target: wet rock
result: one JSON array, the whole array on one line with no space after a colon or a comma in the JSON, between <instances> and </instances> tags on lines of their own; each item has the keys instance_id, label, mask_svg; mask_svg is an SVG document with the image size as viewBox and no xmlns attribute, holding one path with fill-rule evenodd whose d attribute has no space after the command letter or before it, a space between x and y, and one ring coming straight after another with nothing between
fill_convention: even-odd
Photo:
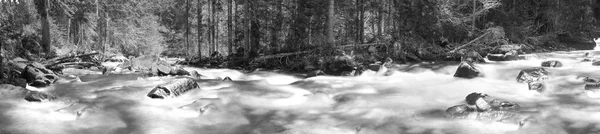
<instances>
[{"instance_id":1,"label":"wet rock","mask_svg":"<svg viewBox=\"0 0 600 134\"><path fill-rule=\"evenodd\" d=\"M305 75L307 76L304 78L308 78L313 77L326 75L325 72L324 72L320 70L316 70L311 72Z\"/></svg>"},{"instance_id":2,"label":"wet rock","mask_svg":"<svg viewBox=\"0 0 600 134\"><path fill-rule=\"evenodd\" d=\"M384 67L383 65L377 64L371 64L366 68L368 69L376 72L380 70L380 69Z\"/></svg>"},{"instance_id":3,"label":"wet rock","mask_svg":"<svg viewBox=\"0 0 600 134\"><path fill-rule=\"evenodd\" d=\"M510 44L506 45L501 45L494 48L491 52L491 53L498 54L505 54L511 52L517 52L521 50L522 48L520 44Z\"/></svg>"},{"instance_id":4,"label":"wet rock","mask_svg":"<svg viewBox=\"0 0 600 134\"><path fill-rule=\"evenodd\" d=\"M184 79L179 79L163 85L158 86L152 89L147 95L149 97L154 99L158 99L171 98L176 97L188 91L199 87L198 84L192 79L186 78Z\"/></svg>"},{"instance_id":5,"label":"wet rock","mask_svg":"<svg viewBox=\"0 0 600 134\"><path fill-rule=\"evenodd\" d=\"M551 61L546 61L542 62L541 66L544 67L561 67L563 66L561 62L556 60L549 60Z\"/></svg>"},{"instance_id":6,"label":"wet rock","mask_svg":"<svg viewBox=\"0 0 600 134\"><path fill-rule=\"evenodd\" d=\"M467 102L467 105L474 106L474 109L476 109L476 111L481 111L500 110L517 110L519 109L519 105L515 103L507 101L503 101L498 99L493 98L486 94L473 92L465 97L465 101Z\"/></svg>"},{"instance_id":7,"label":"wet rock","mask_svg":"<svg viewBox=\"0 0 600 134\"><path fill-rule=\"evenodd\" d=\"M584 82L588 84L592 84L599 83L600 81L600 79L599 78L585 77L583 80Z\"/></svg>"},{"instance_id":8,"label":"wet rock","mask_svg":"<svg viewBox=\"0 0 600 134\"><path fill-rule=\"evenodd\" d=\"M595 66L600 66L600 61L596 61L595 58L592 62L592 65Z\"/></svg>"},{"instance_id":9,"label":"wet rock","mask_svg":"<svg viewBox=\"0 0 600 134\"><path fill-rule=\"evenodd\" d=\"M471 63L467 62L462 62L458 67L457 71L455 72L454 77L466 78L470 79L471 78L479 77L483 76L483 73Z\"/></svg>"},{"instance_id":10,"label":"wet rock","mask_svg":"<svg viewBox=\"0 0 600 134\"><path fill-rule=\"evenodd\" d=\"M36 91L29 91L26 95L24 99L30 102L38 102L51 101L58 98L50 94L42 92Z\"/></svg>"},{"instance_id":11,"label":"wet rock","mask_svg":"<svg viewBox=\"0 0 600 134\"><path fill-rule=\"evenodd\" d=\"M592 91L596 92L600 91L600 83L589 83L591 84L586 84L584 88L586 91Z\"/></svg>"},{"instance_id":12,"label":"wet rock","mask_svg":"<svg viewBox=\"0 0 600 134\"><path fill-rule=\"evenodd\" d=\"M197 79L201 79L202 76L204 76L200 74L196 71L191 71L190 74L192 78Z\"/></svg>"},{"instance_id":13,"label":"wet rock","mask_svg":"<svg viewBox=\"0 0 600 134\"><path fill-rule=\"evenodd\" d=\"M545 87L543 83L539 81L535 81L533 82L529 82L528 84L529 90L533 90L536 91L541 92L545 91Z\"/></svg>"},{"instance_id":14,"label":"wet rock","mask_svg":"<svg viewBox=\"0 0 600 134\"><path fill-rule=\"evenodd\" d=\"M230 77L226 76L228 77L226 77L221 81L233 81Z\"/></svg>"},{"instance_id":15,"label":"wet rock","mask_svg":"<svg viewBox=\"0 0 600 134\"><path fill-rule=\"evenodd\" d=\"M487 111L492 109L491 105L484 99L487 95L488 94L476 93L475 92L470 94L465 97L465 101L466 101L468 105L475 106L475 109L478 111Z\"/></svg>"},{"instance_id":16,"label":"wet rock","mask_svg":"<svg viewBox=\"0 0 600 134\"><path fill-rule=\"evenodd\" d=\"M519 56L518 55L508 54L488 54L487 56L488 60L493 61L510 61L519 60Z\"/></svg>"},{"instance_id":17,"label":"wet rock","mask_svg":"<svg viewBox=\"0 0 600 134\"><path fill-rule=\"evenodd\" d=\"M190 72L187 71L182 68L176 67L178 68L173 69L168 73L171 75L177 75L179 76L190 75Z\"/></svg>"},{"instance_id":18,"label":"wet rock","mask_svg":"<svg viewBox=\"0 0 600 134\"><path fill-rule=\"evenodd\" d=\"M22 78L15 78L7 80L7 83L5 84L10 84L16 86L22 87L25 88L27 84L27 80Z\"/></svg>"},{"instance_id":19,"label":"wet rock","mask_svg":"<svg viewBox=\"0 0 600 134\"><path fill-rule=\"evenodd\" d=\"M153 65L150 70L151 70L151 74L154 76L164 76L169 75L172 69L168 66L164 65Z\"/></svg>"},{"instance_id":20,"label":"wet rock","mask_svg":"<svg viewBox=\"0 0 600 134\"><path fill-rule=\"evenodd\" d=\"M468 117L468 119L473 119L483 121L490 121L506 123L518 125L522 125L523 123L524 122L531 119L531 116L519 113L520 112L512 111L486 111L484 112L472 112Z\"/></svg>"},{"instance_id":21,"label":"wet rock","mask_svg":"<svg viewBox=\"0 0 600 134\"><path fill-rule=\"evenodd\" d=\"M462 56L461 57L461 61L464 61L476 63L485 63L485 62L484 58L477 52L472 50L470 51L463 52Z\"/></svg>"},{"instance_id":22,"label":"wet rock","mask_svg":"<svg viewBox=\"0 0 600 134\"><path fill-rule=\"evenodd\" d=\"M493 110L508 111L516 111L520 109L520 105L517 104L517 103L505 101L495 100L493 100L490 104L493 109Z\"/></svg>"},{"instance_id":23,"label":"wet rock","mask_svg":"<svg viewBox=\"0 0 600 134\"><path fill-rule=\"evenodd\" d=\"M517 82L522 83L527 83L539 81L542 81L549 78L548 77L547 75L550 73L545 69L543 68L531 68L529 69L525 69L521 70L516 79L517 79Z\"/></svg>"}]
</instances>

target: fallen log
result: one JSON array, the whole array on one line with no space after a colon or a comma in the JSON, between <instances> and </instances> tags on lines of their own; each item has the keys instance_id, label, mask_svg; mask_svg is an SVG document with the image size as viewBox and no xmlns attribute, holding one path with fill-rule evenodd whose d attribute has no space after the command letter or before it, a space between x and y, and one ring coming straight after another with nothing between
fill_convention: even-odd
<instances>
[{"instance_id":1,"label":"fallen log","mask_svg":"<svg viewBox=\"0 0 600 134\"><path fill-rule=\"evenodd\" d=\"M147 95L149 97L153 99L158 99L171 98L176 97L188 91L199 87L199 86L193 79L187 78L185 79L181 79L173 81L173 82L158 86L151 90Z\"/></svg>"},{"instance_id":2,"label":"fallen log","mask_svg":"<svg viewBox=\"0 0 600 134\"><path fill-rule=\"evenodd\" d=\"M468 43L461 46L457 47L447 53L454 53L459 50L470 45L475 43L477 41L481 39L491 33L492 32L487 32L482 35L469 42Z\"/></svg>"},{"instance_id":3,"label":"fallen log","mask_svg":"<svg viewBox=\"0 0 600 134\"><path fill-rule=\"evenodd\" d=\"M47 67L51 66L55 66L55 65L67 62L69 62L68 60L75 58L91 56L101 54L98 52L94 52L96 51L88 53L75 55L70 55L54 58L43 62L43 64Z\"/></svg>"}]
</instances>

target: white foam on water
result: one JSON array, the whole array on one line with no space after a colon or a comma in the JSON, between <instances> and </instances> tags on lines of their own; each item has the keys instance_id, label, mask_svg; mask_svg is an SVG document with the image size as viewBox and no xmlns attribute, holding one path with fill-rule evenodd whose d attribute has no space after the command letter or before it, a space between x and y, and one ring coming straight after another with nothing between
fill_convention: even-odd
<instances>
[{"instance_id":1,"label":"white foam on water","mask_svg":"<svg viewBox=\"0 0 600 134\"><path fill-rule=\"evenodd\" d=\"M538 58L520 61L490 62L476 65L486 74L483 78L466 79L452 77L458 66L458 63L430 63L403 65L390 76L383 76L374 72L367 72L357 77L344 77L322 76L303 79L290 75L267 72L257 72L246 74L236 70L224 69L204 69L187 67L184 69L197 71L205 77L197 82L201 87L185 93L175 98L151 99L145 95L156 86L167 83L180 77L143 77L130 75L88 76L81 76L84 82L73 82L56 84L46 88L27 88L57 94L60 99L49 102L33 103L18 99L0 99L0 133L69 134L90 133L113 134L130 133L143 134L166 133L191 134L198 133L316 133L339 134L368 133L430 133L437 134L460 133L472 134L487 133L497 134L505 133L587 133L600 131L600 114L600 99L588 96L583 89L583 77L600 77L600 67L592 66L590 62L580 62L585 51L531 54ZM499 99L515 102L537 120L520 127L516 122L497 122L491 121L451 119L445 113L446 108L463 103L465 96L473 92L482 92ZM564 66L559 68L546 68L550 73L550 79L546 80L547 91L540 93L528 90L527 84L516 83L516 77L521 69L540 67L542 62L548 60L560 60ZM231 77L234 82L223 82L218 78Z\"/></svg>"}]
</instances>

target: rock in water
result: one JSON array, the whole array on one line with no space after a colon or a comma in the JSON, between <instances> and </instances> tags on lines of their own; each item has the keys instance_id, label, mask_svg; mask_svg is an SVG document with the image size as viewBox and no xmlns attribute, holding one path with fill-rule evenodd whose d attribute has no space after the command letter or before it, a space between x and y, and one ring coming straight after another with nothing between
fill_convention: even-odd
<instances>
[{"instance_id":1,"label":"rock in water","mask_svg":"<svg viewBox=\"0 0 600 134\"><path fill-rule=\"evenodd\" d=\"M190 72L187 71L182 68L178 67L174 69L173 69L168 73L171 75L177 75L179 76L190 75Z\"/></svg>"},{"instance_id":2,"label":"rock in water","mask_svg":"<svg viewBox=\"0 0 600 134\"><path fill-rule=\"evenodd\" d=\"M517 79L517 82L522 83L528 83L545 80L546 79L548 79L548 76L549 72L543 68L539 67L541 68L535 68L525 69L521 70L516 79Z\"/></svg>"},{"instance_id":3,"label":"rock in water","mask_svg":"<svg viewBox=\"0 0 600 134\"><path fill-rule=\"evenodd\" d=\"M591 62L593 62L592 65L595 66L600 66L600 61L598 61L595 59Z\"/></svg>"},{"instance_id":4,"label":"rock in water","mask_svg":"<svg viewBox=\"0 0 600 134\"><path fill-rule=\"evenodd\" d=\"M545 89L545 87L543 83L539 81L534 81L536 82L529 82L528 84L529 90L534 90L539 92L543 92Z\"/></svg>"},{"instance_id":5,"label":"rock in water","mask_svg":"<svg viewBox=\"0 0 600 134\"><path fill-rule=\"evenodd\" d=\"M561 67L563 66L561 62L556 60L552 60L548 61L542 62L541 66L544 67Z\"/></svg>"},{"instance_id":6,"label":"rock in water","mask_svg":"<svg viewBox=\"0 0 600 134\"><path fill-rule=\"evenodd\" d=\"M201 79L202 76L204 76L200 74L196 71L191 71L190 74L192 78L197 79Z\"/></svg>"},{"instance_id":7,"label":"rock in water","mask_svg":"<svg viewBox=\"0 0 600 134\"><path fill-rule=\"evenodd\" d=\"M463 105L459 105L453 106L447 109L446 112L448 114L454 118L464 118L468 116L469 114L470 113L475 111L475 110L466 105L462 104Z\"/></svg>"},{"instance_id":8,"label":"rock in water","mask_svg":"<svg viewBox=\"0 0 600 134\"><path fill-rule=\"evenodd\" d=\"M319 76L326 75L325 72L324 72L320 70L317 70L313 71L307 74L305 78L307 78Z\"/></svg>"},{"instance_id":9,"label":"rock in water","mask_svg":"<svg viewBox=\"0 0 600 134\"><path fill-rule=\"evenodd\" d=\"M43 92L35 91L29 91L26 95L24 99L30 102L36 102L51 101L57 98L57 97L54 96Z\"/></svg>"},{"instance_id":10,"label":"rock in water","mask_svg":"<svg viewBox=\"0 0 600 134\"><path fill-rule=\"evenodd\" d=\"M518 125L522 125L523 122L528 120L532 118L531 117L517 112L511 111L487 111L483 112L473 112L468 115L468 119L474 119L484 121L490 121L506 123Z\"/></svg>"},{"instance_id":11,"label":"rock in water","mask_svg":"<svg viewBox=\"0 0 600 134\"><path fill-rule=\"evenodd\" d=\"M181 79L175 80L170 83L158 86L153 89L149 92L147 96L154 99L162 99L170 97L171 98L176 97L184 93L185 92L199 87L197 83L192 79L188 78L184 78L186 79Z\"/></svg>"},{"instance_id":12,"label":"rock in water","mask_svg":"<svg viewBox=\"0 0 600 134\"><path fill-rule=\"evenodd\" d=\"M221 81L233 81L230 77L226 76L228 77L226 77Z\"/></svg>"},{"instance_id":13,"label":"rock in water","mask_svg":"<svg viewBox=\"0 0 600 134\"><path fill-rule=\"evenodd\" d=\"M482 72L478 69L471 63L467 62L462 62L459 66L457 70L454 75L454 77L467 78L469 78L468 79L482 76Z\"/></svg>"}]
</instances>

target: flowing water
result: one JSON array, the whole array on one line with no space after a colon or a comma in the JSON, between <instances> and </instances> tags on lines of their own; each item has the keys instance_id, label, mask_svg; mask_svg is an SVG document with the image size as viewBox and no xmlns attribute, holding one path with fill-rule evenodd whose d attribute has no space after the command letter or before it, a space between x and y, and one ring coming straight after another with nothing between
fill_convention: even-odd
<instances>
[{"instance_id":1,"label":"flowing water","mask_svg":"<svg viewBox=\"0 0 600 134\"><path fill-rule=\"evenodd\" d=\"M167 134L199 134L258 133L307 134L400 134L425 133L438 134L527 133L549 134L556 133L600 133L600 99L596 99L585 94L583 77L587 76L600 78L600 67L592 66L590 62L581 62L585 51L545 53L530 55L531 59L522 61L490 62L476 65L486 74L484 78L466 79L452 77L459 63L427 63L403 65L392 76L380 76L373 72L367 72L357 77L338 77L322 76L304 79L290 75L267 72L258 72L245 74L235 70L186 68L190 70L196 70L205 77L197 81L201 88L189 91L176 98L158 99L151 99L145 95L155 86L167 83L180 77L147 77L135 75L100 75L96 72L65 71L66 74L80 75L81 82L66 77L57 84L47 88L37 89L58 95L60 99L51 102L31 103L21 99L0 99L0 133L5 134ZM464 103L465 96L473 92L482 92L499 99L515 102L521 105L521 109L534 117L535 121L528 122L521 127L514 123L504 123L489 121L449 118L444 111L449 107ZM559 60L565 65L560 68L548 68L551 78L546 81L547 91L540 93L528 90L528 84L516 83L516 77L521 69L537 67L545 60ZM234 82L224 82L216 79L230 76ZM600 52L590 51L598 56Z\"/></svg>"}]
</instances>

